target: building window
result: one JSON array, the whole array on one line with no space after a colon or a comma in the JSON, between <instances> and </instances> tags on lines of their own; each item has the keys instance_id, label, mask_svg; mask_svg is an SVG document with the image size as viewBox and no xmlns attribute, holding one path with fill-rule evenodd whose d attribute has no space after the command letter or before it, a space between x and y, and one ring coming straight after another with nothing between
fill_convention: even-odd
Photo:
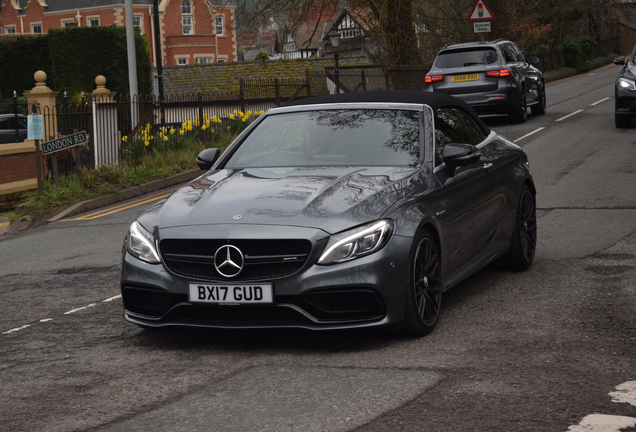
<instances>
[{"instance_id":1,"label":"building window","mask_svg":"<svg viewBox=\"0 0 636 432\"><path fill-rule=\"evenodd\" d=\"M138 15L137 16L133 16L133 26L142 29L142 16Z\"/></svg>"},{"instance_id":2,"label":"building window","mask_svg":"<svg viewBox=\"0 0 636 432\"><path fill-rule=\"evenodd\" d=\"M31 24L31 33L40 33L40 35L43 31L42 30L42 24L40 23L36 23L38 24Z\"/></svg>"},{"instance_id":3,"label":"building window","mask_svg":"<svg viewBox=\"0 0 636 432\"><path fill-rule=\"evenodd\" d=\"M177 65L187 65L188 63L188 59L186 58L177 58Z\"/></svg>"},{"instance_id":4,"label":"building window","mask_svg":"<svg viewBox=\"0 0 636 432\"><path fill-rule=\"evenodd\" d=\"M99 17L90 17L86 19L88 20L88 26L100 26Z\"/></svg>"},{"instance_id":5,"label":"building window","mask_svg":"<svg viewBox=\"0 0 636 432\"><path fill-rule=\"evenodd\" d=\"M64 28L77 27L72 19L70 20L62 20L62 27Z\"/></svg>"},{"instance_id":6,"label":"building window","mask_svg":"<svg viewBox=\"0 0 636 432\"><path fill-rule=\"evenodd\" d=\"M224 35L224 25L223 21L224 21L222 16L217 16L215 19L216 30L216 34L219 35Z\"/></svg>"},{"instance_id":7,"label":"building window","mask_svg":"<svg viewBox=\"0 0 636 432\"><path fill-rule=\"evenodd\" d=\"M14 26L5 26L5 33L8 34L15 34L16 32L16 27Z\"/></svg>"},{"instance_id":8,"label":"building window","mask_svg":"<svg viewBox=\"0 0 636 432\"><path fill-rule=\"evenodd\" d=\"M188 35L193 34L192 17L192 9L191 4L189 0L183 0L181 6L182 16L182 20L183 34Z\"/></svg>"},{"instance_id":9,"label":"building window","mask_svg":"<svg viewBox=\"0 0 636 432\"><path fill-rule=\"evenodd\" d=\"M226 59L224 58L220 58L216 61L219 63L225 63L226 61Z\"/></svg>"},{"instance_id":10,"label":"building window","mask_svg":"<svg viewBox=\"0 0 636 432\"><path fill-rule=\"evenodd\" d=\"M196 57L195 59L195 63L198 64L208 64L213 63L213 57Z\"/></svg>"}]
</instances>

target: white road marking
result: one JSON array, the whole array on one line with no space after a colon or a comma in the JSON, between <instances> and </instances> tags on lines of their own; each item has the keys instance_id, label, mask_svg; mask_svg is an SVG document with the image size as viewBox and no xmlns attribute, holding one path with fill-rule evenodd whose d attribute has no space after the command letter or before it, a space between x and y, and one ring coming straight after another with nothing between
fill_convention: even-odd
<instances>
[{"instance_id":1,"label":"white road marking","mask_svg":"<svg viewBox=\"0 0 636 432\"><path fill-rule=\"evenodd\" d=\"M541 127L513 141L515 143L528 137L544 129L545 129L545 127Z\"/></svg>"},{"instance_id":2,"label":"white road marking","mask_svg":"<svg viewBox=\"0 0 636 432\"><path fill-rule=\"evenodd\" d=\"M630 381L616 386L616 392L610 392L609 394L612 398L612 402L621 403L627 403L636 406L636 381Z\"/></svg>"},{"instance_id":3,"label":"white road marking","mask_svg":"<svg viewBox=\"0 0 636 432\"><path fill-rule=\"evenodd\" d=\"M97 305L95 302L86 306L81 307L73 309L64 313L64 315L68 315L83 310L93 307ZM4 332L1 334L9 334L26 328L32 325L30 324L21 327L15 328ZM119 298L121 298L121 294L104 300L101 302L109 302ZM53 321L53 318L47 318L41 319L38 321L41 323Z\"/></svg>"},{"instance_id":4,"label":"white road marking","mask_svg":"<svg viewBox=\"0 0 636 432\"><path fill-rule=\"evenodd\" d=\"M32 325L24 325L24 326L12 329L5 332L3 332L3 334L7 334L19 331L20 330L30 327Z\"/></svg>"},{"instance_id":5,"label":"white road marking","mask_svg":"<svg viewBox=\"0 0 636 432\"><path fill-rule=\"evenodd\" d=\"M555 120L555 121L559 122L570 117L579 113L583 111L582 109L581 109L574 112L559 119Z\"/></svg>"},{"instance_id":6,"label":"white road marking","mask_svg":"<svg viewBox=\"0 0 636 432\"><path fill-rule=\"evenodd\" d=\"M636 418L622 416L595 414L584 417L578 425L570 426L567 432L620 432L622 429L636 426ZM608 393L612 398L612 402L621 403L628 403L636 406L636 381L629 381L615 387L616 391Z\"/></svg>"},{"instance_id":7,"label":"white road marking","mask_svg":"<svg viewBox=\"0 0 636 432\"><path fill-rule=\"evenodd\" d=\"M636 426L636 419L629 417L608 415L596 414L586 416L578 425L568 427L568 432L618 432L622 429Z\"/></svg>"},{"instance_id":8,"label":"white road marking","mask_svg":"<svg viewBox=\"0 0 636 432\"><path fill-rule=\"evenodd\" d=\"M64 313L66 315L70 314L95 306L95 304L91 304L86 306L74 309L71 310Z\"/></svg>"},{"instance_id":9,"label":"white road marking","mask_svg":"<svg viewBox=\"0 0 636 432\"><path fill-rule=\"evenodd\" d=\"M596 102L591 104L590 106L595 106L609 99L610 99L610 97L606 97L606 98L600 100Z\"/></svg>"}]
</instances>

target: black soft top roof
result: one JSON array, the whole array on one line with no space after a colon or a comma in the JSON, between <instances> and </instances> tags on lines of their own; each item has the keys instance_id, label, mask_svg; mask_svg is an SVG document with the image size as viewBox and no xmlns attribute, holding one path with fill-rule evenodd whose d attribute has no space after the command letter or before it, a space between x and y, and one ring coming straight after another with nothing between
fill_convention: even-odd
<instances>
[{"instance_id":1,"label":"black soft top roof","mask_svg":"<svg viewBox=\"0 0 636 432\"><path fill-rule=\"evenodd\" d=\"M445 107L455 107L463 110L471 114L476 120L486 135L490 134L490 129L479 118L473 108L460 99L445 94L432 92L420 91L390 90L381 90L377 91L353 92L318 96L297 100L283 104L282 106L294 106L320 104L347 103L358 103L373 102L396 103L423 104L429 105L434 110Z\"/></svg>"}]
</instances>

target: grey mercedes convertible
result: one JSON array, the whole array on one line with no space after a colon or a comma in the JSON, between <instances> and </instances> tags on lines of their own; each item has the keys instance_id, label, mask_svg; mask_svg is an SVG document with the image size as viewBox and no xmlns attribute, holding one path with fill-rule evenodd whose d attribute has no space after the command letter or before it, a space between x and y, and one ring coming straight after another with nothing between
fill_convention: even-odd
<instances>
[{"instance_id":1,"label":"grey mercedes convertible","mask_svg":"<svg viewBox=\"0 0 636 432\"><path fill-rule=\"evenodd\" d=\"M131 225L124 244L121 283L125 319L142 327L187 326L222 328L277 328L334 329L386 327L412 335L426 335L434 329L440 316L442 293L493 261L513 270L526 270L533 261L537 239L535 189L524 150L489 129L463 101L443 94L424 92L376 91L322 96L296 101L270 110L256 120L222 154L215 147L201 152L196 163L206 172L170 196L149 208Z\"/></svg>"}]
</instances>

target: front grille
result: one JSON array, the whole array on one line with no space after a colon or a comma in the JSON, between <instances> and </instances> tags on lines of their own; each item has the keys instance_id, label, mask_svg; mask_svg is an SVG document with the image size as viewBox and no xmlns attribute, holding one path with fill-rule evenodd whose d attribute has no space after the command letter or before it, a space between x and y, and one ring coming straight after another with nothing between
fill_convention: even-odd
<instances>
[{"instance_id":1,"label":"front grille","mask_svg":"<svg viewBox=\"0 0 636 432\"><path fill-rule=\"evenodd\" d=\"M247 240L165 239L160 242L160 250L166 266L175 273L186 277L211 280L230 280L234 281L263 280L273 279L288 276L300 270L305 263L311 251L311 242L303 239ZM238 276L230 278L225 277L219 274L214 265L214 256L217 250L224 245L232 245L240 249L244 256L245 262L244 268Z\"/></svg>"},{"instance_id":2,"label":"front grille","mask_svg":"<svg viewBox=\"0 0 636 432\"><path fill-rule=\"evenodd\" d=\"M237 326L246 325L293 325L312 324L310 320L300 313L288 307L272 306L223 306L201 305L181 305L172 310L165 318L166 321L175 321L181 323L217 325L233 325Z\"/></svg>"}]
</instances>

